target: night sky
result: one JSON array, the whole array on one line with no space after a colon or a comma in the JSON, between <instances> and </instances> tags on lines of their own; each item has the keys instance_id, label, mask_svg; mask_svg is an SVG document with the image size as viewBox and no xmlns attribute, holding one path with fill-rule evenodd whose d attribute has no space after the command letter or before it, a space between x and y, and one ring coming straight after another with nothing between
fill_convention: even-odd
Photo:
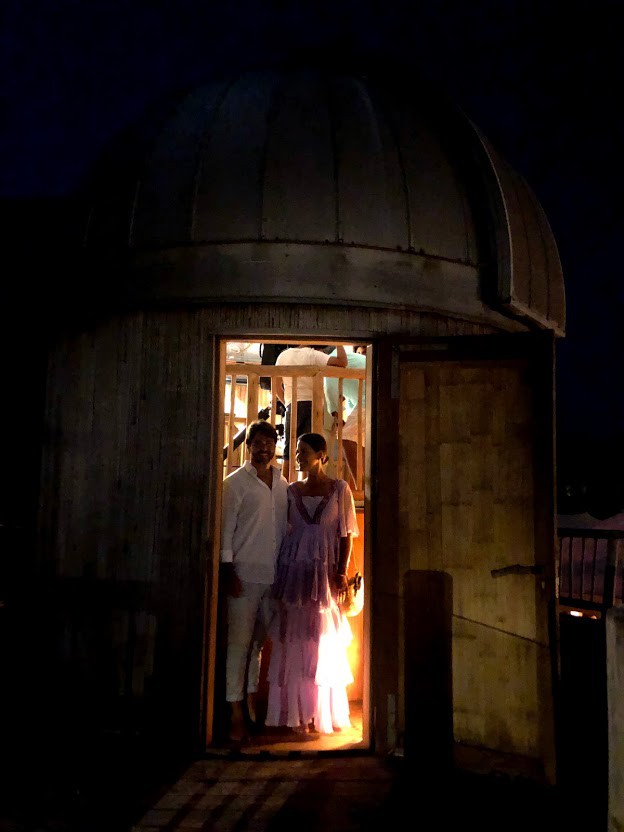
<instances>
[{"instance_id":1,"label":"night sky","mask_svg":"<svg viewBox=\"0 0 624 832\"><path fill-rule=\"evenodd\" d=\"M2 125L0 136L0 196L7 199L70 196L105 146L163 95L202 82L206 77L311 50L333 50L393 62L404 72L426 77L447 91L489 138L494 146L526 179L543 205L558 244L566 283L568 321L566 338L558 343L558 419L560 480L599 481L585 509L602 500L596 511L624 508L624 488L612 473L617 462L624 459L624 396L622 380L624 285L617 253L622 244L622 151L624 144L622 35L617 0L573 3L535 0L457 0L429 3L423 12L415 2L323 2L231 2L101 0L3 0L1 13Z\"/></svg>"}]
</instances>

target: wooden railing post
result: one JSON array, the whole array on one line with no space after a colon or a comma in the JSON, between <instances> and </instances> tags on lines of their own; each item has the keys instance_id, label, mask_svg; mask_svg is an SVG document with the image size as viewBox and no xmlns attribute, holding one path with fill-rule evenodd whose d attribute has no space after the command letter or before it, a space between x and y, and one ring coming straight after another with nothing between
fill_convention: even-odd
<instances>
[{"instance_id":1,"label":"wooden railing post","mask_svg":"<svg viewBox=\"0 0 624 832\"><path fill-rule=\"evenodd\" d=\"M614 605L615 597L615 579L616 569L617 547L618 541L612 538L608 540L607 549L607 559L605 567L603 602L606 607L609 608Z\"/></svg>"},{"instance_id":2,"label":"wooden railing post","mask_svg":"<svg viewBox=\"0 0 624 832\"><path fill-rule=\"evenodd\" d=\"M227 469L228 474L234 470L234 440L236 431L235 428L235 403L236 381L236 373L232 370L230 386L230 407L228 425L228 446Z\"/></svg>"},{"instance_id":3,"label":"wooden railing post","mask_svg":"<svg viewBox=\"0 0 624 832\"><path fill-rule=\"evenodd\" d=\"M357 368L343 368L333 367L242 364L235 362L226 362L226 382L230 381L229 400L230 410L225 422L227 433L224 449L224 476L239 467L241 455L239 448L242 429L237 435L235 409L237 385L236 381L239 376L245 376L247 390L245 430L251 422L257 419L260 405L260 377L269 378L271 387L267 397L270 401L269 423L276 425L278 396L274 386L274 379L279 376L292 380L292 391L290 435L292 469L293 475L295 470L294 461L297 437L297 389L299 377L311 378L313 390L311 428L315 432L325 434L325 402L324 381L328 377L337 379L340 402L336 431L327 447L330 454L336 453L336 468L335 475L341 478L347 476L344 463L342 430L343 412L343 383L345 378L358 380L357 459L352 473L355 499L363 499L364 468L363 437L365 429L363 411L365 370ZM266 406L266 399L261 403Z\"/></svg>"},{"instance_id":4,"label":"wooden railing post","mask_svg":"<svg viewBox=\"0 0 624 832\"><path fill-rule=\"evenodd\" d=\"M337 441L336 464L336 475L338 479L343 479L343 466L344 456L342 432L344 419L343 390L343 378L338 378L338 400L337 423Z\"/></svg>"},{"instance_id":5,"label":"wooden railing post","mask_svg":"<svg viewBox=\"0 0 624 832\"><path fill-rule=\"evenodd\" d=\"M320 373L314 376L313 381L312 420L311 418L312 431L322 435L324 431L324 392L323 377Z\"/></svg>"},{"instance_id":6,"label":"wooden railing post","mask_svg":"<svg viewBox=\"0 0 624 832\"><path fill-rule=\"evenodd\" d=\"M363 421L363 390L364 382L360 379L358 383L357 426L357 446L356 450L357 458L356 488L359 492L363 492L363 481L364 465L363 446L364 448L363 437L364 428Z\"/></svg>"},{"instance_id":7,"label":"wooden railing post","mask_svg":"<svg viewBox=\"0 0 624 832\"><path fill-rule=\"evenodd\" d=\"M297 478L293 476L295 465L295 458L297 439L297 375L292 375L292 396L290 406L290 414L289 459L289 481L291 482Z\"/></svg>"},{"instance_id":8,"label":"wooden railing post","mask_svg":"<svg viewBox=\"0 0 624 832\"><path fill-rule=\"evenodd\" d=\"M620 561L624 539L624 531L617 529L585 528L574 528L558 527L559 549L559 577L557 589L558 602L563 606L601 613L612 606L622 603L622 581Z\"/></svg>"},{"instance_id":9,"label":"wooden railing post","mask_svg":"<svg viewBox=\"0 0 624 832\"><path fill-rule=\"evenodd\" d=\"M251 375L247 377L247 409L246 428L252 422L258 419L259 389L259 376L255 375Z\"/></svg>"}]
</instances>

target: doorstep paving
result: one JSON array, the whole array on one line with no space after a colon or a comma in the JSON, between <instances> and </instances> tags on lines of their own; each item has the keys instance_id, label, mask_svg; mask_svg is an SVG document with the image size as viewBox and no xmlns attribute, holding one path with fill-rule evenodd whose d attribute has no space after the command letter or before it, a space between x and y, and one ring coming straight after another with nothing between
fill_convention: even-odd
<instances>
[{"instance_id":1,"label":"doorstep paving","mask_svg":"<svg viewBox=\"0 0 624 832\"><path fill-rule=\"evenodd\" d=\"M194 762L172 787L133 827L133 832L157 832L165 828L183 830L235 830L322 829L357 830L380 827L370 823L388 799L393 785L394 773L374 758L365 759L247 760L236 761L206 760Z\"/></svg>"},{"instance_id":2,"label":"doorstep paving","mask_svg":"<svg viewBox=\"0 0 624 832\"><path fill-rule=\"evenodd\" d=\"M422 767L417 769L402 758L379 758L372 755L250 758L236 755L174 761L130 754L116 759L104 756L97 762L85 760L70 770L43 768L32 758L29 779L14 787L10 798L0 801L0 831L7 832L247 832L365 832L389 829L393 826L422 832L476 828L481 832L543 832L580 826L568 826L554 791L527 781L493 775L479 775L456 771L435 778ZM591 827L585 824L582 832L590 832Z\"/></svg>"}]
</instances>

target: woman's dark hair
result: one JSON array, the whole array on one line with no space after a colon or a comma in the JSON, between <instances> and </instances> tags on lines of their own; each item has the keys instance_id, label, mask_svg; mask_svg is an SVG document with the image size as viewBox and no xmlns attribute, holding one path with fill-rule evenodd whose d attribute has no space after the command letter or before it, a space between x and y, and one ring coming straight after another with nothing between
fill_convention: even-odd
<instances>
[{"instance_id":1,"label":"woman's dark hair","mask_svg":"<svg viewBox=\"0 0 624 832\"><path fill-rule=\"evenodd\" d=\"M323 435L316 433L304 433L297 437L298 441L304 442L312 448L316 452L324 452L323 464L327 462L329 458L327 452L327 443Z\"/></svg>"},{"instance_id":2,"label":"woman's dark hair","mask_svg":"<svg viewBox=\"0 0 624 832\"><path fill-rule=\"evenodd\" d=\"M258 433L263 434L272 439L276 444L278 437L277 432L274 426L267 421L259 420L251 423L248 427L246 441L246 445L249 447Z\"/></svg>"}]
</instances>

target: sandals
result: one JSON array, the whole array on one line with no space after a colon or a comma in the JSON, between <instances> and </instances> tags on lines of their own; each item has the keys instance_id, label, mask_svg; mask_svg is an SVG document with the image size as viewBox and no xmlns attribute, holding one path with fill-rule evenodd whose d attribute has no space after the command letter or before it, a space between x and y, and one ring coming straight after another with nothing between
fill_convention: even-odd
<instances>
[{"instance_id":1,"label":"sandals","mask_svg":"<svg viewBox=\"0 0 624 832\"><path fill-rule=\"evenodd\" d=\"M234 737L231 734L229 737L229 744L232 749L239 749L251 745L251 740L250 735L246 733L238 738L238 736Z\"/></svg>"},{"instance_id":2,"label":"sandals","mask_svg":"<svg viewBox=\"0 0 624 832\"><path fill-rule=\"evenodd\" d=\"M310 734L317 734L320 732L316 729L313 718L307 725L302 723L298 726L291 729L294 733L299 734L305 735Z\"/></svg>"}]
</instances>

